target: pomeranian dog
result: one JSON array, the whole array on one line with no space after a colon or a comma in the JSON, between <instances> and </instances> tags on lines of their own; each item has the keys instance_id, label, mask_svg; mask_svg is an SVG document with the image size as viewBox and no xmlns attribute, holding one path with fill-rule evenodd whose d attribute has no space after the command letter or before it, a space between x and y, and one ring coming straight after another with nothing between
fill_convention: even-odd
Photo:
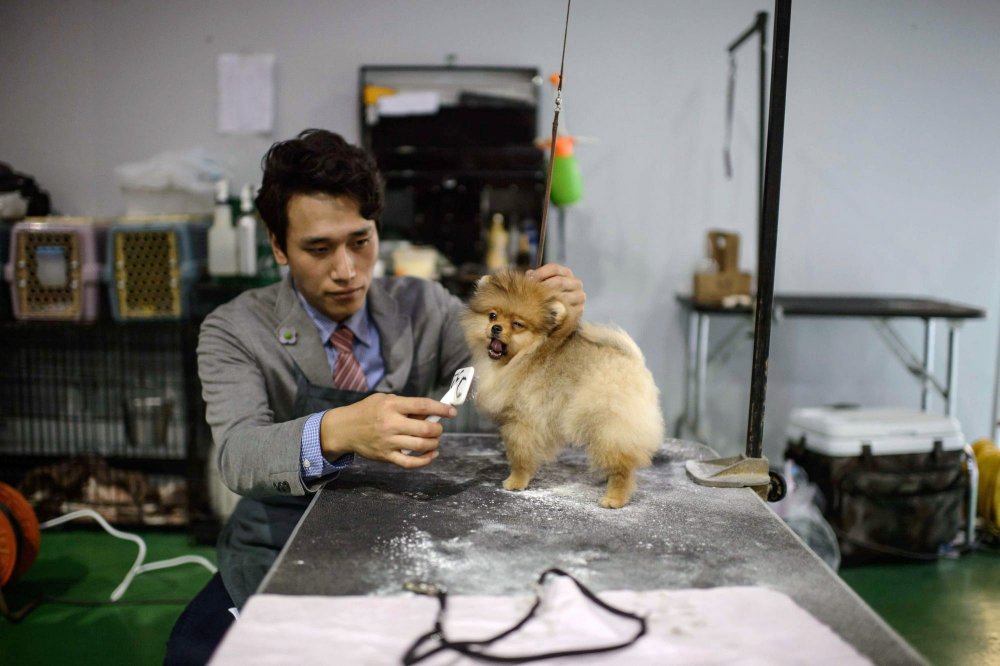
<instances>
[{"instance_id":1,"label":"pomeranian dog","mask_svg":"<svg viewBox=\"0 0 1000 666\"><path fill-rule=\"evenodd\" d=\"M565 445L585 446L591 467L607 475L607 490L598 503L605 508L620 508L629 502L635 488L635 470L648 465L663 440L664 424L659 405L658 390L636 343L618 327L600 326L580 321L552 291L518 272L506 270L480 278L462 321L464 334L472 353L478 385L476 407L498 424L510 466L510 475L502 482L506 490L524 490L543 464L554 459Z\"/></svg>"}]
</instances>

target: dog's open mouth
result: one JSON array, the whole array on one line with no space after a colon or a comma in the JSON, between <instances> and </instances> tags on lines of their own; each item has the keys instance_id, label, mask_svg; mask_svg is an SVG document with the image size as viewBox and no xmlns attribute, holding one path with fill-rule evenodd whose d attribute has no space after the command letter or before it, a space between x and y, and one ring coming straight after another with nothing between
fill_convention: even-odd
<instances>
[{"instance_id":1,"label":"dog's open mouth","mask_svg":"<svg viewBox=\"0 0 1000 666\"><path fill-rule=\"evenodd\" d=\"M488 353L491 359L496 360L504 356L507 352L507 345L503 343L500 339L492 338L489 343L488 348Z\"/></svg>"}]
</instances>

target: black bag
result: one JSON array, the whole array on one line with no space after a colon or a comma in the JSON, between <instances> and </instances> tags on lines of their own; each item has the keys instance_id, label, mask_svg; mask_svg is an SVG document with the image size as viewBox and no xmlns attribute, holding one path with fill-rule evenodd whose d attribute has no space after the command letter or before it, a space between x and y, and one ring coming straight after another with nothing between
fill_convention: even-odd
<instances>
[{"instance_id":1,"label":"black bag","mask_svg":"<svg viewBox=\"0 0 1000 666\"><path fill-rule=\"evenodd\" d=\"M876 560L907 558L930 559L937 557L942 547L951 543L961 528L965 498L968 490L967 480L963 471L961 451L943 451L939 442L927 453L892 455L872 455L866 445L861 455L854 457L831 457L808 450L802 443L789 442L785 456L800 465L826 498L823 514L837 533L843 564L847 565Z\"/></svg>"},{"instance_id":2,"label":"black bag","mask_svg":"<svg viewBox=\"0 0 1000 666\"><path fill-rule=\"evenodd\" d=\"M18 192L27 202L26 216L46 216L51 213L50 198L48 193L40 188L33 177L14 171L10 165L0 162L0 193Z\"/></svg>"}]
</instances>

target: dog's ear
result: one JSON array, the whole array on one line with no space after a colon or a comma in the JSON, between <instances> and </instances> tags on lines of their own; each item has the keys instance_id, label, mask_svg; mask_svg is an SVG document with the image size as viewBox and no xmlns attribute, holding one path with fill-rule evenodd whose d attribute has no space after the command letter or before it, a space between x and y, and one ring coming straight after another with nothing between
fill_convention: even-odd
<instances>
[{"instance_id":1,"label":"dog's ear","mask_svg":"<svg viewBox=\"0 0 1000 666\"><path fill-rule=\"evenodd\" d=\"M549 332L555 331L562 325L566 318L567 310L562 301L557 298L551 298L546 304L548 319L548 328Z\"/></svg>"},{"instance_id":2,"label":"dog's ear","mask_svg":"<svg viewBox=\"0 0 1000 666\"><path fill-rule=\"evenodd\" d=\"M475 287L476 290L481 290L489 284L491 275L486 274L480 277L477 281Z\"/></svg>"}]
</instances>

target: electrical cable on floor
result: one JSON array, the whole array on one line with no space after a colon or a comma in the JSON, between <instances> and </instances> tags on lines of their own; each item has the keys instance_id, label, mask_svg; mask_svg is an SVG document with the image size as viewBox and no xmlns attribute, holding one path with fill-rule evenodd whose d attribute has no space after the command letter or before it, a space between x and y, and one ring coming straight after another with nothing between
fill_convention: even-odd
<instances>
[{"instance_id":1,"label":"electrical cable on floor","mask_svg":"<svg viewBox=\"0 0 1000 666\"><path fill-rule=\"evenodd\" d=\"M90 517L97 521L108 533L117 538L134 542L139 546L139 552L134 563L120 584L115 588L110 597L110 602L118 602L124 594L136 576L145 572L186 564L201 564L213 574L217 573L217 568L204 557L195 555L187 555L149 563L144 563L147 550L146 545L142 538L136 535L120 531L111 526L99 513L91 509L82 509L44 522L38 526L42 529L47 529L83 517ZM73 603L70 599L60 603ZM50 601L59 601L54 598Z\"/></svg>"}]
</instances>

